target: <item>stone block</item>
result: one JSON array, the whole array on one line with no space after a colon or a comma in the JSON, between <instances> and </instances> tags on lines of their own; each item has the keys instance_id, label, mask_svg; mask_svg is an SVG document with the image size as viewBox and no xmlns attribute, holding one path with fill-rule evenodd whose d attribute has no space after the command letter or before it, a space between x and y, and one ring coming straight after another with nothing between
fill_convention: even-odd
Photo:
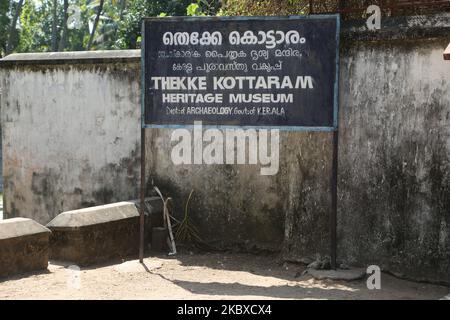
<instances>
[{"instance_id":1,"label":"stone block","mask_svg":"<svg viewBox=\"0 0 450 320\"><path fill-rule=\"evenodd\" d=\"M49 246L49 242L50 230L36 222L30 219L24 218L13 218L0 221L0 277L31 271L44 270L48 268Z\"/></svg>"},{"instance_id":2,"label":"stone block","mask_svg":"<svg viewBox=\"0 0 450 320\"><path fill-rule=\"evenodd\" d=\"M134 201L128 201L64 212L60 214L46 225L52 231L52 235L50 239L50 258L56 260L69 261L81 266L89 265L95 263L102 262L111 259L117 259L124 258L138 254L139 242L139 212ZM145 243L148 243L147 231Z\"/></svg>"}]
</instances>

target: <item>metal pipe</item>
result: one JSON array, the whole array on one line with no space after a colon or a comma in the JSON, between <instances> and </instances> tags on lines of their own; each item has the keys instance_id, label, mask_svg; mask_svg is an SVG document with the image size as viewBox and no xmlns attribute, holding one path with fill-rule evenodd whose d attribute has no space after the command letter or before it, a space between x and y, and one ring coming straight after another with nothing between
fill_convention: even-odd
<instances>
[{"instance_id":1,"label":"metal pipe","mask_svg":"<svg viewBox=\"0 0 450 320\"><path fill-rule=\"evenodd\" d=\"M333 132L333 136L332 138L333 142L332 162L331 185L331 198L330 223L329 227L330 231L330 258L331 268L336 271L337 265L337 203L337 184L338 174L337 176L338 168L338 127Z\"/></svg>"},{"instance_id":2,"label":"metal pipe","mask_svg":"<svg viewBox=\"0 0 450 320\"><path fill-rule=\"evenodd\" d=\"M144 229L145 219L144 209L145 205L145 128L141 128L141 168L140 191L140 230L139 253L139 261L143 264L144 248L144 239L145 239L144 235L145 227Z\"/></svg>"}]
</instances>

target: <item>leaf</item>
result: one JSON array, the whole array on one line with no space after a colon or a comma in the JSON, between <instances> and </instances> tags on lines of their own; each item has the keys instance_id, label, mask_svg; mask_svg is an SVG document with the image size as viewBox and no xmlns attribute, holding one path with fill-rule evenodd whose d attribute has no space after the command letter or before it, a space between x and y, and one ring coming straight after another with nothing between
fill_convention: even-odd
<instances>
[{"instance_id":1,"label":"leaf","mask_svg":"<svg viewBox=\"0 0 450 320\"><path fill-rule=\"evenodd\" d=\"M87 3L87 8L93 9L99 6L100 4L100 0L95 0L91 1L88 5Z\"/></svg>"},{"instance_id":2,"label":"leaf","mask_svg":"<svg viewBox=\"0 0 450 320\"><path fill-rule=\"evenodd\" d=\"M198 11L200 11L199 9L199 5L196 3L191 3L186 9L187 16L196 16Z\"/></svg>"}]
</instances>

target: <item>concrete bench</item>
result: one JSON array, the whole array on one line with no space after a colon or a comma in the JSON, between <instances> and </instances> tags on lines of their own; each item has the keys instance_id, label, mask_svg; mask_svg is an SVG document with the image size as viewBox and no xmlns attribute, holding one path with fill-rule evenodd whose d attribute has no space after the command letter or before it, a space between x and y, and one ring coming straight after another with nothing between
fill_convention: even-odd
<instances>
[{"instance_id":1,"label":"concrete bench","mask_svg":"<svg viewBox=\"0 0 450 320\"><path fill-rule=\"evenodd\" d=\"M77 264L83 266L105 261L111 259L118 259L138 254L139 242L139 212L136 206L136 201L129 201L64 212L60 214L46 225L52 231L52 235L50 239L50 258L56 260L69 261ZM155 212L159 210L156 198L153 205L147 205ZM148 243L148 227L149 219L146 218L146 232L145 243Z\"/></svg>"},{"instance_id":2,"label":"concrete bench","mask_svg":"<svg viewBox=\"0 0 450 320\"><path fill-rule=\"evenodd\" d=\"M31 271L47 269L48 265L48 258L50 230L36 222L30 219L22 218L13 218L0 221L0 277Z\"/></svg>"}]
</instances>

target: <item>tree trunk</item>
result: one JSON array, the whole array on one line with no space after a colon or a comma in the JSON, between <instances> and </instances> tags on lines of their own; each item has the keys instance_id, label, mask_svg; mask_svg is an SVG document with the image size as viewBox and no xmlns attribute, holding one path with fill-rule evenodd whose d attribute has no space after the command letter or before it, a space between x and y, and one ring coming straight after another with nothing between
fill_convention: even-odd
<instances>
[{"instance_id":1,"label":"tree trunk","mask_svg":"<svg viewBox=\"0 0 450 320\"><path fill-rule=\"evenodd\" d=\"M58 33L57 26L57 0L53 0L52 15L52 27L51 46L51 51L53 51L54 52L58 50L57 45L57 37Z\"/></svg>"},{"instance_id":2,"label":"tree trunk","mask_svg":"<svg viewBox=\"0 0 450 320\"><path fill-rule=\"evenodd\" d=\"M87 50L89 50L91 49L94 38L94 37L98 24L101 13L103 10L104 0L100 0L100 2L97 13L92 30L90 36L87 46Z\"/></svg>"},{"instance_id":3,"label":"tree trunk","mask_svg":"<svg viewBox=\"0 0 450 320\"><path fill-rule=\"evenodd\" d=\"M122 21L123 19L124 12L126 7L126 0L121 0L120 3L120 10L119 21Z\"/></svg>"},{"instance_id":4,"label":"tree trunk","mask_svg":"<svg viewBox=\"0 0 450 320\"><path fill-rule=\"evenodd\" d=\"M68 0L64 0L64 11L62 29L62 34L59 45L59 51L64 51L65 47L66 47L67 35L68 27L67 29L68 11L68 7L69 5Z\"/></svg>"},{"instance_id":5,"label":"tree trunk","mask_svg":"<svg viewBox=\"0 0 450 320\"><path fill-rule=\"evenodd\" d=\"M16 28L17 22L19 18L24 1L25 0L21 0L17 3L16 7L12 21L9 34L8 41L6 48L6 54L8 54L12 52L14 43L17 37L17 32Z\"/></svg>"}]
</instances>

